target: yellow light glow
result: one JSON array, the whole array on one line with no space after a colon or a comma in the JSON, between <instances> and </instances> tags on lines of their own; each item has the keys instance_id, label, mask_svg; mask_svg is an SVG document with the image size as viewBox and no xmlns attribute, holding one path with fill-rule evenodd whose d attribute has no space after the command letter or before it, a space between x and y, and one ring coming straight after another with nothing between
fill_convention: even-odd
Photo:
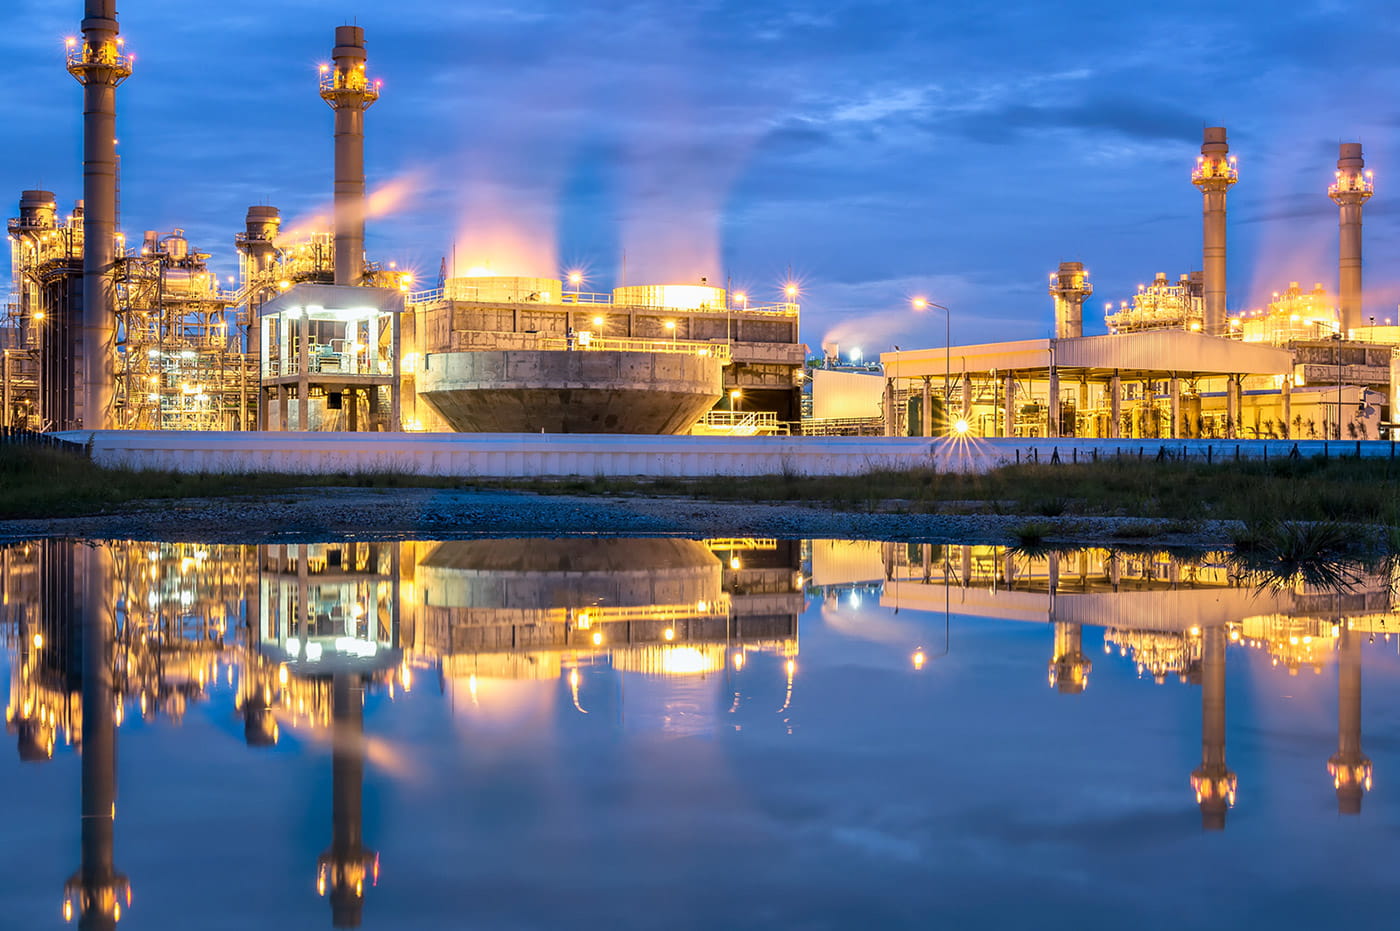
<instances>
[{"instance_id":1,"label":"yellow light glow","mask_svg":"<svg viewBox=\"0 0 1400 931\"><path fill-rule=\"evenodd\" d=\"M964 435L970 430L970 424L965 418L958 418L954 424L954 429L957 434Z\"/></svg>"},{"instance_id":2,"label":"yellow light glow","mask_svg":"<svg viewBox=\"0 0 1400 931\"><path fill-rule=\"evenodd\" d=\"M916 297L912 299L911 303L914 309L919 310L923 310L927 308L929 304L928 299L921 297Z\"/></svg>"},{"instance_id":3,"label":"yellow light glow","mask_svg":"<svg viewBox=\"0 0 1400 931\"><path fill-rule=\"evenodd\" d=\"M583 280L583 274L579 271L570 271L567 276L569 284L576 286L580 285Z\"/></svg>"},{"instance_id":4,"label":"yellow light glow","mask_svg":"<svg viewBox=\"0 0 1400 931\"><path fill-rule=\"evenodd\" d=\"M924 667L927 658L925 653L921 650L917 650L912 656L912 662L915 669L920 670Z\"/></svg>"},{"instance_id":5,"label":"yellow light glow","mask_svg":"<svg viewBox=\"0 0 1400 931\"><path fill-rule=\"evenodd\" d=\"M41 311L37 311L32 314L32 319L37 322L40 322L44 320L46 316L45 312Z\"/></svg>"},{"instance_id":6,"label":"yellow light glow","mask_svg":"<svg viewBox=\"0 0 1400 931\"><path fill-rule=\"evenodd\" d=\"M747 295L743 292L739 292L734 294L735 301L741 304L746 304L748 299Z\"/></svg>"},{"instance_id":7,"label":"yellow light glow","mask_svg":"<svg viewBox=\"0 0 1400 931\"><path fill-rule=\"evenodd\" d=\"M785 286L784 293L790 299L795 298L799 292L798 286L794 283L790 283Z\"/></svg>"},{"instance_id":8,"label":"yellow light glow","mask_svg":"<svg viewBox=\"0 0 1400 931\"><path fill-rule=\"evenodd\" d=\"M1196 626L1192 626L1189 630L1190 636L1195 637L1200 636L1201 632L1200 627Z\"/></svg>"},{"instance_id":9,"label":"yellow light glow","mask_svg":"<svg viewBox=\"0 0 1400 931\"><path fill-rule=\"evenodd\" d=\"M741 568L742 564L740 559L736 555L730 559L729 565L732 570L737 570Z\"/></svg>"},{"instance_id":10,"label":"yellow light glow","mask_svg":"<svg viewBox=\"0 0 1400 931\"><path fill-rule=\"evenodd\" d=\"M601 327L604 323L604 318L601 316L595 316L592 318L592 322L595 327Z\"/></svg>"},{"instance_id":11,"label":"yellow light glow","mask_svg":"<svg viewBox=\"0 0 1400 931\"><path fill-rule=\"evenodd\" d=\"M41 633L36 632L33 636L32 640L34 648L39 649L43 647L44 639Z\"/></svg>"},{"instance_id":12,"label":"yellow light glow","mask_svg":"<svg viewBox=\"0 0 1400 931\"><path fill-rule=\"evenodd\" d=\"M600 632L595 632L592 636L592 641L593 645L598 646L602 644L603 640L602 633Z\"/></svg>"},{"instance_id":13,"label":"yellow light glow","mask_svg":"<svg viewBox=\"0 0 1400 931\"><path fill-rule=\"evenodd\" d=\"M284 664L279 667L278 676L279 684L284 686L288 683L289 677L288 667Z\"/></svg>"},{"instance_id":14,"label":"yellow light glow","mask_svg":"<svg viewBox=\"0 0 1400 931\"><path fill-rule=\"evenodd\" d=\"M668 675L696 675L712 671L715 667L705 653L696 647L688 646L666 647L661 659L661 671Z\"/></svg>"},{"instance_id":15,"label":"yellow light glow","mask_svg":"<svg viewBox=\"0 0 1400 931\"><path fill-rule=\"evenodd\" d=\"M676 327L675 321L667 320L664 325L668 331L674 331Z\"/></svg>"},{"instance_id":16,"label":"yellow light glow","mask_svg":"<svg viewBox=\"0 0 1400 931\"><path fill-rule=\"evenodd\" d=\"M670 641L675 640L675 630L672 628L666 628L663 635L665 640Z\"/></svg>"}]
</instances>

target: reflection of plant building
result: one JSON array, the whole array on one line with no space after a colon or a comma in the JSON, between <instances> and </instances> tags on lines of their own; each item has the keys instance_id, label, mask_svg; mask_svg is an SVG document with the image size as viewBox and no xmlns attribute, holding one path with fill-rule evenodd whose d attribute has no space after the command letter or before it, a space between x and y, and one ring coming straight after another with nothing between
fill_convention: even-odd
<instances>
[{"instance_id":1,"label":"reflection of plant building","mask_svg":"<svg viewBox=\"0 0 1400 931\"><path fill-rule=\"evenodd\" d=\"M280 731L275 716L280 714L294 726L329 727L332 750L332 841L317 861L317 891L329 900L334 927L359 927L366 888L378 881L378 856L363 843L362 800L365 749L363 711L366 690L372 682L408 681L407 668L400 665L400 543L273 544L258 548L258 609L250 631L249 658L240 687L239 706L245 721L245 739L255 747L277 743Z\"/></svg>"},{"instance_id":2,"label":"reflection of plant building","mask_svg":"<svg viewBox=\"0 0 1400 931\"><path fill-rule=\"evenodd\" d=\"M1051 686L1079 692L1089 669L1076 669L1083 650L1078 634L1085 625L1103 628L1105 653L1117 651L1137 664L1139 674L1163 683L1170 675L1202 687L1202 758L1190 779L1207 829L1221 828L1238 789L1237 775L1226 764L1225 674L1227 645L1266 651L1274 664L1294 674L1305 664L1318 670L1336 650L1339 666L1339 750L1328 762L1342 813L1359 812L1361 796L1371 783L1373 766L1361 749L1359 638L1365 631L1390 637L1394 614L1394 587L1389 577L1363 574L1351 590L1338 592L1297 581L1260 587L1258 579L1234 569L1225 553L1210 553L1184 560L1164 551L1127 553L1088 548L1069 554L1050 552L1038 554L998 547L815 541L811 544L813 586L855 591L860 584L879 584L881 606L1046 623L1054 630L1050 667Z\"/></svg>"}]
</instances>

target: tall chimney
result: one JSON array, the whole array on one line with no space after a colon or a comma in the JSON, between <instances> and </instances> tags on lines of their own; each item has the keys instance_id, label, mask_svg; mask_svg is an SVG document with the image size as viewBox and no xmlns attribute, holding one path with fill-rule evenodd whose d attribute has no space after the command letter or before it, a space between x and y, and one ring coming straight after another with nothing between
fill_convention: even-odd
<instances>
[{"instance_id":1,"label":"tall chimney","mask_svg":"<svg viewBox=\"0 0 1400 931\"><path fill-rule=\"evenodd\" d=\"M1226 138L1226 129L1222 127L1209 127L1204 130L1203 144L1191 180L1203 193L1203 259L1205 307L1204 314L1204 330L1209 335L1224 335L1226 328L1226 193L1238 179L1236 159L1228 155L1229 147Z\"/></svg>"},{"instance_id":2,"label":"tall chimney","mask_svg":"<svg viewBox=\"0 0 1400 931\"><path fill-rule=\"evenodd\" d=\"M82 330L78 365L81 387L79 416L85 429L106 429L109 425L115 386L115 296L111 274L115 259L117 163L115 129L116 89L131 73L131 59L121 49L115 0L87 0L81 40L68 40L67 68L84 88L84 249Z\"/></svg>"},{"instance_id":3,"label":"tall chimney","mask_svg":"<svg viewBox=\"0 0 1400 931\"><path fill-rule=\"evenodd\" d=\"M1365 170L1361 143L1341 143L1334 183L1329 188L1329 196L1339 207L1340 232L1339 241L1339 273L1340 319L1342 335L1348 337L1361 326L1362 314L1362 205L1374 194L1373 173Z\"/></svg>"},{"instance_id":4,"label":"tall chimney","mask_svg":"<svg viewBox=\"0 0 1400 931\"><path fill-rule=\"evenodd\" d=\"M1082 308L1084 301L1094 292L1082 262L1061 262L1057 273L1051 273L1049 291L1054 300L1055 316L1055 338L1082 337Z\"/></svg>"},{"instance_id":5,"label":"tall chimney","mask_svg":"<svg viewBox=\"0 0 1400 931\"><path fill-rule=\"evenodd\" d=\"M332 53L332 65L322 67L320 93L335 112L334 129L334 284L339 285L360 285L363 281L364 264L365 190L364 157L364 111L378 99L380 82L368 80L365 70L366 56L363 27L341 26L335 29L335 46Z\"/></svg>"}]
</instances>

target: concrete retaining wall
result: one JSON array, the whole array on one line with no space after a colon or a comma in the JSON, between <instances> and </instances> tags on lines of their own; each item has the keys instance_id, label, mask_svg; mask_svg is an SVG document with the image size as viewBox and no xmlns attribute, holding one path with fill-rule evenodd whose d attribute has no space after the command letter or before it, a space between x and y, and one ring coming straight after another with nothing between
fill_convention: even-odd
<instances>
[{"instance_id":1,"label":"concrete retaining wall","mask_svg":"<svg viewBox=\"0 0 1400 931\"><path fill-rule=\"evenodd\" d=\"M1393 441L1175 441L875 438L847 437L755 437L739 438L678 436L402 433L321 433L137 431L70 431L56 436L89 446L97 463L196 472L264 471L318 473L390 470L404 473L493 477L573 476L687 476L776 474L855 475L879 468L933 468L974 472L1017 461L1068 462L1119 455L1152 460L1160 456L1212 462L1287 457L1296 445L1300 457L1340 456L1395 457Z\"/></svg>"}]
</instances>

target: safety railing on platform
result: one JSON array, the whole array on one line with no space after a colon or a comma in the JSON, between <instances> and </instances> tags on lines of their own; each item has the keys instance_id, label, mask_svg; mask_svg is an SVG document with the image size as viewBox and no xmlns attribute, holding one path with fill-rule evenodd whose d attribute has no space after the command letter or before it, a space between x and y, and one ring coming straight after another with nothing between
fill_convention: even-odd
<instances>
[{"instance_id":1,"label":"safety railing on platform","mask_svg":"<svg viewBox=\"0 0 1400 931\"><path fill-rule=\"evenodd\" d=\"M728 363L732 357L730 347L727 343L684 340L597 337L588 331L579 331L569 337L539 337L535 339L533 348L548 350L641 352L690 355L702 357L714 357L722 363Z\"/></svg>"},{"instance_id":2,"label":"safety railing on platform","mask_svg":"<svg viewBox=\"0 0 1400 931\"><path fill-rule=\"evenodd\" d=\"M683 308L646 305L619 304L614 302L612 294L605 292L588 292L564 291L559 296L559 304L573 304L595 306L612 306L620 309L649 311L657 313L751 315L794 317L798 315L800 307L797 303L784 302L765 304L742 304L726 307ZM542 292L531 294L516 300L500 297L499 289L486 290L453 285L449 293L441 287L410 292L405 296L408 304L434 303L448 298L461 301L500 304L524 303L551 303L550 296Z\"/></svg>"},{"instance_id":3,"label":"safety railing on platform","mask_svg":"<svg viewBox=\"0 0 1400 931\"><path fill-rule=\"evenodd\" d=\"M837 418L809 419L802 421L801 427L803 435L810 436L881 436L884 432L884 423L882 418Z\"/></svg>"},{"instance_id":4,"label":"safety railing on platform","mask_svg":"<svg viewBox=\"0 0 1400 931\"><path fill-rule=\"evenodd\" d=\"M735 436L782 435L789 433L787 425L779 421L775 412L767 411L745 411L711 410L692 429L692 434Z\"/></svg>"}]
</instances>

